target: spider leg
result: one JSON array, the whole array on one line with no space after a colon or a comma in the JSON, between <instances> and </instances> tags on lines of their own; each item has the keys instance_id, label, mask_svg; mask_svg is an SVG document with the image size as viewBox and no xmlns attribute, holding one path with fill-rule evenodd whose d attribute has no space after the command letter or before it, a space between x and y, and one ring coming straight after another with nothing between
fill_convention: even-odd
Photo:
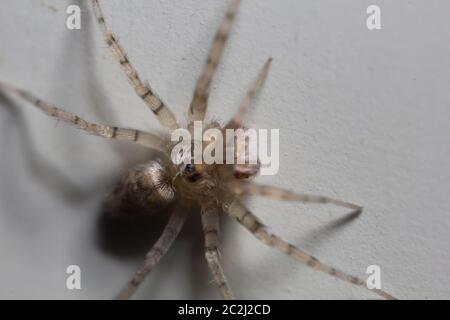
<instances>
[{"instance_id":1,"label":"spider leg","mask_svg":"<svg viewBox=\"0 0 450 320\"><path fill-rule=\"evenodd\" d=\"M180 207L175 209L170 218L160 237L147 254L143 263L135 273L124 289L116 296L116 299L125 300L130 298L135 292L139 286L154 267L168 251L172 244L179 234L183 226L187 216L187 209Z\"/></svg>"},{"instance_id":2,"label":"spider leg","mask_svg":"<svg viewBox=\"0 0 450 320\"><path fill-rule=\"evenodd\" d=\"M242 182L237 183L233 181L230 186L234 193L241 196L248 195L257 195L278 200L293 201L299 201L305 203L332 204L354 210L353 213L362 213L363 207L351 203L336 199L323 196L304 194L295 193L291 191L273 186L257 184L258 183Z\"/></svg>"},{"instance_id":3,"label":"spider leg","mask_svg":"<svg viewBox=\"0 0 450 320\"><path fill-rule=\"evenodd\" d=\"M85 120L77 115L51 105L40 99L29 92L0 82L0 90L6 92L14 93L39 109L49 116L56 118L56 119L75 126L82 130L94 135L100 136L105 138L119 140L132 141L155 150L164 151L164 143L162 139L157 136L150 133L139 130L115 127L111 126L92 123Z\"/></svg>"},{"instance_id":4,"label":"spider leg","mask_svg":"<svg viewBox=\"0 0 450 320\"><path fill-rule=\"evenodd\" d=\"M208 55L207 61L203 68L202 73L196 84L193 97L189 109L188 115L191 122L196 120L201 121L203 120L206 112L210 83L220 59L230 30L236 13L237 12L240 0L231 0L226 13L217 31L211 48Z\"/></svg>"},{"instance_id":5,"label":"spider leg","mask_svg":"<svg viewBox=\"0 0 450 320\"><path fill-rule=\"evenodd\" d=\"M272 61L272 58L269 58L265 63L252 86L248 91L236 114L227 124L223 129L236 129L242 127L243 118L248 111L257 93L264 83L268 73L270 65Z\"/></svg>"},{"instance_id":6,"label":"spider leg","mask_svg":"<svg viewBox=\"0 0 450 320\"><path fill-rule=\"evenodd\" d=\"M116 59L119 63L121 67L135 91L147 105L157 118L160 123L169 130L173 130L179 127L175 117L168 107L160 98L156 96L152 89L148 85L144 85L135 69L130 62L123 49L118 42L113 34L109 30L106 24L105 19L100 7L98 0L91 0L93 11L102 33L104 39Z\"/></svg>"},{"instance_id":7,"label":"spider leg","mask_svg":"<svg viewBox=\"0 0 450 320\"><path fill-rule=\"evenodd\" d=\"M243 205L237 200L224 206L224 211L232 216L258 239L267 245L275 248L281 251L312 268L323 272L342 280L365 288L386 299L395 299L393 296L380 289L375 289L371 290L366 287L366 282L362 279L348 274L333 267L323 263L313 256L299 248L287 242L276 235L269 233L266 226L252 213Z\"/></svg>"},{"instance_id":8,"label":"spider leg","mask_svg":"<svg viewBox=\"0 0 450 320\"><path fill-rule=\"evenodd\" d=\"M219 288L223 298L228 300L235 298L229 286L222 267L220 263L218 251L219 245L219 219L218 208L214 205L205 205L201 211L201 216L203 229L205 240L205 256L215 281Z\"/></svg>"}]
</instances>

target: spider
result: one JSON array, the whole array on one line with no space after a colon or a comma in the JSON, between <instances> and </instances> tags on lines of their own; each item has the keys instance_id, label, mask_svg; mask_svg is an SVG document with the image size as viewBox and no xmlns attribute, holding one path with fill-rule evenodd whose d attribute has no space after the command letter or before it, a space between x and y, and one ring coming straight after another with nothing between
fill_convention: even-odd
<instances>
[{"instance_id":1,"label":"spider","mask_svg":"<svg viewBox=\"0 0 450 320\"><path fill-rule=\"evenodd\" d=\"M28 92L8 84L0 83L0 89L4 92L15 94L41 110L47 115L74 126L87 133L109 139L130 141L158 151L159 157L132 168L118 183L105 200L104 209L107 214L115 216L138 217L166 210L171 213L168 221L156 243L150 248L143 262L116 298L130 299L141 283L168 251L180 232L188 216L194 213L200 213L203 230L205 257L215 283L224 299L231 299L235 297L229 285L220 261L219 250L219 215L223 213L233 218L263 243L278 250L316 270L321 271L346 282L366 288L366 282L362 279L348 274L322 262L310 254L268 231L266 226L242 203L246 196L261 196L274 199L307 203L331 204L347 208L358 214L363 211L361 206L328 197L295 193L281 188L256 183L252 181L259 171L259 164L205 164L175 163L170 156L174 144L169 138L170 133L181 127L168 107L155 93L148 84L144 84L122 47L108 28L98 0L91 0L92 8L103 38L137 94L156 117L160 124L167 129L167 135L158 135L138 130L92 123L74 114L49 104ZM205 64L196 85L188 111L187 129L192 131L194 121L203 121L207 109L210 84L219 62L241 0L230 0L227 10L215 36ZM216 128L220 130L244 128L243 123L244 117L262 86L268 74L272 59L268 58L247 93L236 114L224 126L216 122L205 123L204 128ZM395 297L380 289L371 289L376 294L388 300Z\"/></svg>"}]
</instances>

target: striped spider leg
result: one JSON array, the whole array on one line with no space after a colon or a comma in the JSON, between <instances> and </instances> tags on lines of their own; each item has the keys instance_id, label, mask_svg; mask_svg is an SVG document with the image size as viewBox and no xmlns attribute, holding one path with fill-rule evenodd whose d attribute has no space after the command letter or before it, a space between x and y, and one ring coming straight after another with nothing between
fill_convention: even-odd
<instances>
[{"instance_id":1,"label":"striped spider leg","mask_svg":"<svg viewBox=\"0 0 450 320\"><path fill-rule=\"evenodd\" d=\"M350 214L357 214L362 213L363 207L351 203L336 199L324 196L300 194L284 189L272 186L246 182L241 182L239 183L230 183L230 189L236 194L240 196L251 195L257 195L278 200L293 201L297 201L305 203L328 204L332 204L353 210Z\"/></svg>"},{"instance_id":2,"label":"striped spider leg","mask_svg":"<svg viewBox=\"0 0 450 320\"><path fill-rule=\"evenodd\" d=\"M367 289L386 299L395 299L392 295L380 289L368 289L364 280L349 274L322 262L312 255L288 242L276 235L268 232L267 227L247 208L241 203L240 199L235 198L236 194L240 197L246 195L259 195L273 199L299 201L305 203L319 203L324 204L328 203L354 210L352 214L358 214L362 211L362 207L343 201L321 196L298 194L287 190L271 186L266 186L250 183L242 183L241 187L235 188L234 186L230 188L234 191L234 195L230 199L223 202L223 208L231 217L235 218L238 222L263 243L280 251L316 270L323 272L344 281Z\"/></svg>"},{"instance_id":3,"label":"striped spider leg","mask_svg":"<svg viewBox=\"0 0 450 320\"><path fill-rule=\"evenodd\" d=\"M194 121L202 121L204 120L208 104L209 90L211 82L219 62L240 3L240 0L231 0L216 33L201 74L197 81L188 111L189 125L191 126ZM205 246L205 256L212 274L215 282L219 288L223 299L234 299L234 295L230 288L219 259L219 209L213 202L201 205L201 214Z\"/></svg>"},{"instance_id":4,"label":"striped spider leg","mask_svg":"<svg viewBox=\"0 0 450 320\"><path fill-rule=\"evenodd\" d=\"M178 205L175 209L163 231L160 237L147 254L143 263L135 273L124 289L122 289L115 299L124 300L130 299L148 274L151 272L154 267L168 251L182 229L187 217L187 208Z\"/></svg>"},{"instance_id":5,"label":"striped spider leg","mask_svg":"<svg viewBox=\"0 0 450 320\"><path fill-rule=\"evenodd\" d=\"M205 116L208 102L209 90L212 78L219 63L224 48L229 35L230 30L239 6L240 0L231 0L225 15L217 31L210 50L208 56L206 63L203 68L201 75L197 81L192 100L189 107L188 115L190 122L196 121L203 121Z\"/></svg>"},{"instance_id":6,"label":"striped spider leg","mask_svg":"<svg viewBox=\"0 0 450 320\"><path fill-rule=\"evenodd\" d=\"M105 18L100 7L98 0L91 0L93 11L105 42L110 49L114 57L120 65L127 77L130 83L137 94L146 104L155 115L160 123L169 130L173 130L179 127L177 120L166 104L153 92L149 85L144 85L137 72L131 63L125 52L118 42L115 36L109 30L106 24Z\"/></svg>"},{"instance_id":7,"label":"striped spider leg","mask_svg":"<svg viewBox=\"0 0 450 320\"><path fill-rule=\"evenodd\" d=\"M225 126L224 129L237 129L242 127L243 123L244 117L249 110L258 92L264 84L268 74L271 63L273 59L269 58L265 63L259 73L256 79L250 88L247 92L245 97L238 109L237 113L229 121Z\"/></svg>"},{"instance_id":8,"label":"striped spider leg","mask_svg":"<svg viewBox=\"0 0 450 320\"><path fill-rule=\"evenodd\" d=\"M219 213L221 209L216 203L210 202L202 206L201 212L201 216L204 238L205 256L209 267L212 273L214 280L218 287L223 298L228 300L235 298L230 288L226 277L220 263L219 256Z\"/></svg>"},{"instance_id":9,"label":"striped spider leg","mask_svg":"<svg viewBox=\"0 0 450 320\"><path fill-rule=\"evenodd\" d=\"M52 105L37 97L31 93L0 81L0 90L4 92L8 92L16 95L35 106L49 116L74 126L81 130L93 135L96 135L107 139L131 141L152 149L159 151L164 151L164 140L158 136L141 130L131 129L93 123L86 120L75 114Z\"/></svg>"}]
</instances>

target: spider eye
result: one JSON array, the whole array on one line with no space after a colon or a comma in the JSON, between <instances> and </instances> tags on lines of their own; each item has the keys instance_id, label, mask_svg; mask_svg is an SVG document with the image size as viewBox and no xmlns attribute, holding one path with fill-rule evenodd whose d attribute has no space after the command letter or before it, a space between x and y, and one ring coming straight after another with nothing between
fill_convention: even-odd
<instances>
[{"instance_id":1,"label":"spider eye","mask_svg":"<svg viewBox=\"0 0 450 320\"><path fill-rule=\"evenodd\" d=\"M195 182L199 180L202 176L202 174L196 170L194 165L192 164L186 164L183 169L183 176L190 182Z\"/></svg>"},{"instance_id":2,"label":"spider eye","mask_svg":"<svg viewBox=\"0 0 450 320\"><path fill-rule=\"evenodd\" d=\"M195 170L195 168L193 164L186 164L184 170L185 173L189 174L194 172Z\"/></svg>"}]
</instances>

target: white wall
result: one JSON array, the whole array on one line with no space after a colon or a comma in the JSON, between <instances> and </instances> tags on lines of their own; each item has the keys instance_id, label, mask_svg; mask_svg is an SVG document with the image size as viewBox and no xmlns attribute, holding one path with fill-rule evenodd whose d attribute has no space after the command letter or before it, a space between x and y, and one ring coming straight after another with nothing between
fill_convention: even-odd
<instances>
[{"instance_id":1,"label":"white wall","mask_svg":"<svg viewBox=\"0 0 450 320\"><path fill-rule=\"evenodd\" d=\"M257 199L248 204L276 232L325 261L362 277L368 264L381 265L383 288L400 298L450 298L449 209L450 159L450 30L448 23L449 1L381 1L344 0L300 1L244 1L242 6L212 88L209 115L225 120L235 109L260 66L271 55L274 59L271 73L248 125L264 128L280 128L281 164L279 175L258 180L302 192L329 195L362 204L366 210L359 218L346 221L345 211L329 206L308 206ZM131 226L99 227L97 223L100 202L119 173L148 156L142 148L92 137L47 118L22 101L0 102L0 298L111 298L125 283L162 227L163 220ZM46 100L94 121L159 131L157 122L132 90L103 42L88 5L82 0L82 30L69 32L65 27L66 6L79 1L33 0L3 0L0 15L0 79L31 90ZM182 119L212 38L226 6L225 1L134 1L102 1L106 18L137 69ZM371 293L315 272L258 242L231 220L222 233L224 267L239 298L339 298L375 298ZM202 257L202 242L198 218L194 218L171 252L154 271L136 297L143 298L219 298ZM82 291L65 290L65 268L72 263L82 266ZM367 5L375 3L382 8L382 30L368 31L365 24Z\"/></svg>"}]
</instances>

